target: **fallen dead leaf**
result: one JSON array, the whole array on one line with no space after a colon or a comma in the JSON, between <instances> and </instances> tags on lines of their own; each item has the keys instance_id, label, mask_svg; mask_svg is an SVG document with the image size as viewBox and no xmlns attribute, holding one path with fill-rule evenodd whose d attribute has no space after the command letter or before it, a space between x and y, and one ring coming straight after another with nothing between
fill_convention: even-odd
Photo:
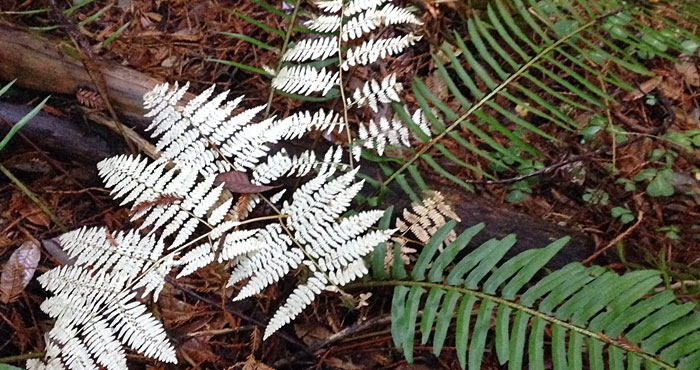
<instances>
[{"instance_id":1,"label":"fallen dead leaf","mask_svg":"<svg viewBox=\"0 0 700 370\"><path fill-rule=\"evenodd\" d=\"M638 89L629 92L623 99L623 101L631 101L639 99L653 90L662 82L663 78L659 76L657 76L646 81L640 84Z\"/></svg>"},{"instance_id":2,"label":"fallen dead leaf","mask_svg":"<svg viewBox=\"0 0 700 370\"><path fill-rule=\"evenodd\" d=\"M16 250L12 254L3 267L2 274L0 277L0 301L6 304L13 302L19 297L32 278L36 269L41 255L38 243L31 241L26 241Z\"/></svg>"},{"instance_id":3,"label":"fallen dead leaf","mask_svg":"<svg viewBox=\"0 0 700 370\"><path fill-rule=\"evenodd\" d=\"M677 64L674 66L677 72L679 72L687 85L696 87L700 86L700 75L695 64L688 61L684 61L684 62Z\"/></svg>"},{"instance_id":4,"label":"fallen dead leaf","mask_svg":"<svg viewBox=\"0 0 700 370\"><path fill-rule=\"evenodd\" d=\"M214 183L218 186L219 184L223 183L225 188L235 193L241 193L252 194L259 193L279 187L280 186L256 185L251 183L246 173L237 171L229 171L217 175Z\"/></svg>"}]
</instances>

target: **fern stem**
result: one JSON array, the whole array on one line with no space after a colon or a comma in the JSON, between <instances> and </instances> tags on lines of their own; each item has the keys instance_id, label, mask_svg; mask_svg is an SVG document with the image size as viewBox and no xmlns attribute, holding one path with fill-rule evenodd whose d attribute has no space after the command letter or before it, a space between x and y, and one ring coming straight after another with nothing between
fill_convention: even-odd
<instances>
[{"instance_id":1,"label":"fern stem","mask_svg":"<svg viewBox=\"0 0 700 370\"><path fill-rule=\"evenodd\" d=\"M484 300L486 300L521 311L550 323L578 333L583 335L620 348L627 352L633 352L644 360L652 363L664 369L676 369L676 368L646 353L635 351L627 344L609 337L602 333L594 332L548 315L515 302L478 291L468 289L461 287L422 281L405 281L391 280L389 281L376 281L346 285L346 289L365 288L406 286L407 287L420 287L428 289L438 289L449 290L472 296Z\"/></svg>"},{"instance_id":2,"label":"fern stem","mask_svg":"<svg viewBox=\"0 0 700 370\"><path fill-rule=\"evenodd\" d=\"M342 47L343 20L345 4L343 2L340 9L340 21L338 33L338 49L339 67L339 76L338 85L343 107L343 114L347 138L347 142L349 153L349 165L351 170L354 169L352 146L352 138L349 126L348 115L348 108L344 90L343 75L343 71L342 64L343 66Z\"/></svg>"},{"instance_id":3,"label":"fern stem","mask_svg":"<svg viewBox=\"0 0 700 370\"><path fill-rule=\"evenodd\" d=\"M572 32L546 47L516 71L477 102L465 113L458 118L442 132L427 143L409 159L395 172L376 188L381 189L385 187L394 180L404 171L410 167L413 163L437 143L455 129L455 128L497 95L529 69L537 62L558 47L576 35L595 25L601 20L620 12L623 8L619 8L604 14L596 18L581 26Z\"/></svg>"},{"instance_id":4,"label":"fern stem","mask_svg":"<svg viewBox=\"0 0 700 370\"><path fill-rule=\"evenodd\" d=\"M293 31L299 9L303 0L297 0L291 17L289 21L289 27L285 35L282 47L279 54L280 56L278 64L275 70L275 75L279 72L284 62L282 57L287 50L290 38ZM275 92L274 88L270 87L270 91L266 105L264 115L266 119L269 115L270 111L272 102Z\"/></svg>"},{"instance_id":5,"label":"fern stem","mask_svg":"<svg viewBox=\"0 0 700 370\"><path fill-rule=\"evenodd\" d=\"M46 354L43 352L31 352L29 353L4 357L0 358L0 364L4 364L17 362L30 359L42 358Z\"/></svg>"}]
</instances>

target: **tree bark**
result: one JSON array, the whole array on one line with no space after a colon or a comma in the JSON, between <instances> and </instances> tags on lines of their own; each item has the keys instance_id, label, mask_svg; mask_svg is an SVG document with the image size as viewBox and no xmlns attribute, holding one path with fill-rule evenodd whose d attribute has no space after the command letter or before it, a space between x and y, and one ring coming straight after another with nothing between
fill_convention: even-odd
<instances>
[{"instance_id":1,"label":"tree bark","mask_svg":"<svg viewBox=\"0 0 700 370\"><path fill-rule=\"evenodd\" d=\"M18 131L41 148L69 159L87 163L95 163L107 157L118 154L123 152L122 140L106 130L100 135L94 130L89 130L71 121L54 116L41 111ZM0 102L0 137L4 137L11 127L7 122L14 125L33 108L24 106ZM13 140L22 140L16 135Z\"/></svg>"},{"instance_id":2,"label":"tree bark","mask_svg":"<svg viewBox=\"0 0 700 370\"><path fill-rule=\"evenodd\" d=\"M17 86L47 92L65 94L75 94L79 88L90 88L96 91L91 78L81 62L62 53L59 47L60 41L46 38L37 34L27 32L0 25L0 79L8 81L17 79ZM96 61L105 80L110 100L120 114L130 122L135 124L141 129L145 128L146 121L143 117L142 96L161 81L127 67L97 60ZM186 99L192 99L189 94Z\"/></svg>"}]
</instances>

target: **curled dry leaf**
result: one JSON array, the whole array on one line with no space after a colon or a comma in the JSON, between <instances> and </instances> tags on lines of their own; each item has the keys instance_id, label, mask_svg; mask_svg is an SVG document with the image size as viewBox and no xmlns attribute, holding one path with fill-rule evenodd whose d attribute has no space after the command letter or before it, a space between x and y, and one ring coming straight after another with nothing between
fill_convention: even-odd
<instances>
[{"instance_id":1,"label":"curled dry leaf","mask_svg":"<svg viewBox=\"0 0 700 370\"><path fill-rule=\"evenodd\" d=\"M2 274L0 277L0 301L5 304L13 302L18 298L33 276L39 261L41 253L40 252L39 244L33 241L26 241L16 250L15 250L3 267Z\"/></svg>"},{"instance_id":2,"label":"curled dry leaf","mask_svg":"<svg viewBox=\"0 0 700 370\"><path fill-rule=\"evenodd\" d=\"M278 187L280 186L258 185L252 184L249 179L247 174L245 172L233 171L229 171L217 175L215 181L215 186L223 183L225 188L235 193L241 193L252 194L264 192Z\"/></svg>"},{"instance_id":3,"label":"curled dry leaf","mask_svg":"<svg viewBox=\"0 0 700 370\"><path fill-rule=\"evenodd\" d=\"M663 79L661 76L657 76L643 82L639 85L637 90L630 91L623 99L623 101L633 101L641 98L659 86Z\"/></svg>"}]
</instances>

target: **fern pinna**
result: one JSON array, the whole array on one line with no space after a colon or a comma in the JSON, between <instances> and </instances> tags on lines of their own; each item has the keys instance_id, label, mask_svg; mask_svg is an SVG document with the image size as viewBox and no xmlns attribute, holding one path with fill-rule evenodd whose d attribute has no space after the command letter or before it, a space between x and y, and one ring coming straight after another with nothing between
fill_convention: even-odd
<instances>
[{"instance_id":1,"label":"fern pinna","mask_svg":"<svg viewBox=\"0 0 700 370\"><path fill-rule=\"evenodd\" d=\"M364 283L360 286L395 286L392 304L392 336L396 347L402 349L408 361L413 362L415 340L425 344L431 341L434 355L439 356L447 342L449 329L454 325L454 345L461 368L479 369L487 346L493 346L499 362L510 369L545 369L545 351L551 356L553 369L582 369L586 365L592 369L640 369L642 364L648 369L700 369L700 317L693 302L680 303L672 291L653 292L663 282L660 271L642 270L619 275L600 266L586 267L579 263L573 263L543 276L540 271L566 243L568 238L560 239L541 249L528 250L508 259L503 257L516 242L515 235L489 240L464 256L463 251L485 225L479 224L468 228L438 253L440 247L456 225L456 221L450 221L439 229L422 250L409 276L400 263L394 263L393 280Z\"/></svg>"},{"instance_id":2,"label":"fern pinna","mask_svg":"<svg viewBox=\"0 0 700 370\"><path fill-rule=\"evenodd\" d=\"M274 117L254 122L254 118L264 107L251 108L232 115L243 98L226 102L227 92L213 96L213 86L181 108L178 103L188 88L165 84L145 95L145 105L153 119L152 129L161 156L156 160L124 155L108 158L98 164L99 173L115 199L132 204L132 221L141 220L137 230L112 232L104 227L85 228L62 235L60 239L67 253L76 259L75 265L56 268L40 277L41 285L55 295L42 303L42 309L57 321L50 333L45 360L30 360L29 368L126 369L126 359L122 344L162 362L176 362L175 350L169 342L162 326L136 298L136 288L144 296L151 293L156 301L168 274L174 269L179 269L178 277L190 274L213 262L233 264L229 285L249 279L235 300L255 295L294 269L305 267L310 277L297 287L273 316L264 333L265 339L295 317L323 290L337 288L367 273L363 257L389 238L394 230L372 230L371 226L380 219L384 211L365 211L346 218L342 217L365 182L354 181L358 169L350 170L342 161L342 149L332 148L319 160L311 149L292 156L283 149L270 153L272 144L282 140L297 138L312 130L329 131L344 127L337 115L318 110L314 115L304 112L277 121ZM284 200L282 191L269 196L262 193L276 188L272 185L282 177L309 177L309 180ZM266 203L274 213L247 219L249 213L260 203ZM225 181L231 178L238 179L238 189ZM244 198L235 193L253 192Z\"/></svg>"},{"instance_id":3,"label":"fern pinna","mask_svg":"<svg viewBox=\"0 0 700 370\"><path fill-rule=\"evenodd\" d=\"M566 134L573 138L589 123L606 115L606 111L622 104L612 91L618 89L629 91L638 90L635 77L647 79L655 74L646 67L648 59L656 56L673 60L676 55L696 55L700 39L670 20L625 1L580 1L494 0L487 3L485 11L475 11L466 21L462 32L453 32L452 37L435 46L432 55L435 68L431 79L417 78L413 81L411 92L436 134L435 139L424 135L400 103L391 104L404 123L424 143L417 146L416 152L398 168L380 185L385 185L397 179L420 162L431 168L456 185L471 190L470 179L496 180L500 177L533 172L537 162L546 163L547 158L568 149L570 143L560 141ZM543 140L556 150L547 153L533 143ZM581 111L592 117L588 123L577 120ZM649 26L649 19L659 19L659 27Z\"/></svg>"}]
</instances>

